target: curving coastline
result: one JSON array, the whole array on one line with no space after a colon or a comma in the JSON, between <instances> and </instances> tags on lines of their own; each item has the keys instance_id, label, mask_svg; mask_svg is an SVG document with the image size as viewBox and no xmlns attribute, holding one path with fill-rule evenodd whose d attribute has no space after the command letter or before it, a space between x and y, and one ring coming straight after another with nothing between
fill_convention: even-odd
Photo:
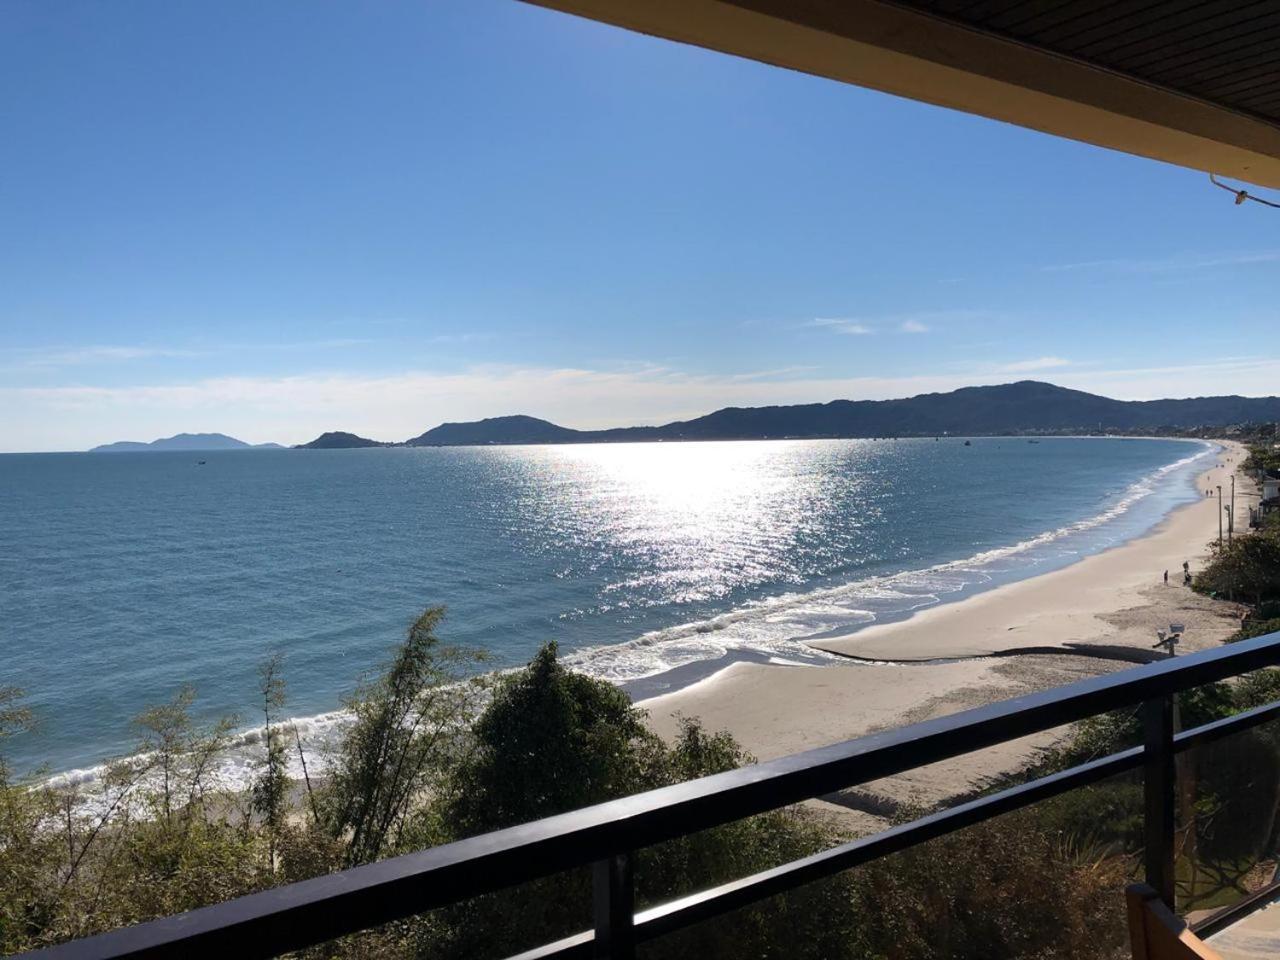
<instances>
[{"instance_id":1,"label":"curving coastline","mask_svg":"<svg viewBox=\"0 0 1280 960\"><path fill-rule=\"evenodd\" d=\"M957 601L920 609L898 622L874 624L845 635L808 640L809 646L840 658L821 670L738 662L690 687L641 701L654 729L666 736L675 731L679 716L699 716L710 729L728 728L761 760L807 749L1126 667L1151 650L1157 627L1180 621L1188 627L1182 650L1191 651L1217 645L1238 627L1239 607L1203 597L1181 586L1182 562L1198 565L1217 533L1217 501L1206 497L1175 509L1145 535L1046 573L1007 583ZM1060 734L1052 731L1014 744L949 761L858 791L894 802L935 802L964 793L982 780L1019 766ZM1217 464L1197 477L1197 489L1204 490L1225 480L1245 456L1239 444L1226 443L1218 453Z\"/></svg>"},{"instance_id":2,"label":"curving coastline","mask_svg":"<svg viewBox=\"0 0 1280 960\"><path fill-rule=\"evenodd\" d=\"M1205 448L1160 468L1130 485L1121 497L1101 512L1015 542L936 564L793 592L746 604L706 620L690 622L646 633L630 641L577 650L565 658L574 668L619 683L639 702L709 678L735 662L784 662L819 665L836 656L856 655L823 643L910 618L918 611L951 603L1079 561L1083 557L1147 535L1182 503L1192 502L1193 495L1174 496L1174 505L1147 519L1134 517L1135 508L1152 509L1151 494L1170 495L1168 480L1205 457L1216 456L1223 448L1205 441L1190 440L1186 443Z\"/></svg>"},{"instance_id":3,"label":"curving coastline","mask_svg":"<svg viewBox=\"0 0 1280 960\"><path fill-rule=\"evenodd\" d=\"M779 672L830 665L838 668L843 657L890 659L836 648L843 639L874 637L876 631L917 621L917 617L963 605L967 600L999 593L1006 580L1026 578L1028 573L1072 562L1081 550L1099 549L1126 533L1121 517L1158 490L1165 479L1205 454L1199 451L1138 480L1103 512L1019 542L930 567L789 594L726 612L708 621L680 625L644 635L626 643L582 650L566 655L566 663L622 684L633 697L651 707L653 693L690 691L691 697L699 697L709 676L712 683L740 668L764 670L771 684L779 679ZM341 710L294 719L308 748L308 763L315 773L324 744L339 733L347 719ZM257 758L260 730L248 729L235 736L235 754L216 779L229 789L248 780ZM893 711L907 709L929 695L934 679L922 689L915 675L897 693L888 689L889 703L873 708L883 723L891 723ZM813 629L812 610L839 605L844 633ZM103 767L97 766L63 772L53 779L65 784L93 784ZM705 712L710 726L734 726L714 718L715 706L683 709L686 714ZM748 737L748 745L761 757L774 754L768 743ZM966 682L964 671L952 671L943 686ZM843 731L829 737L832 741L855 733ZM865 623L869 625L852 634L848 627ZM948 658L965 655L952 651L943 655ZM805 722L815 731L822 725Z\"/></svg>"}]
</instances>

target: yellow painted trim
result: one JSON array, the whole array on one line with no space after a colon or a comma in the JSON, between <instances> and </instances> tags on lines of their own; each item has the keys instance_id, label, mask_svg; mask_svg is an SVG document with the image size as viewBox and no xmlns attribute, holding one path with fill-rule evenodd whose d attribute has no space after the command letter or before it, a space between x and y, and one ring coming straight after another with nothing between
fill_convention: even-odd
<instances>
[{"instance_id":1,"label":"yellow painted trim","mask_svg":"<svg viewBox=\"0 0 1280 960\"><path fill-rule=\"evenodd\" d=\"M877 0L525 0L532 3L645 33L1015 124L1070 139L1280 189L1280 128L1257 118L1020 43Z\"/></svg>"}]
</instances>

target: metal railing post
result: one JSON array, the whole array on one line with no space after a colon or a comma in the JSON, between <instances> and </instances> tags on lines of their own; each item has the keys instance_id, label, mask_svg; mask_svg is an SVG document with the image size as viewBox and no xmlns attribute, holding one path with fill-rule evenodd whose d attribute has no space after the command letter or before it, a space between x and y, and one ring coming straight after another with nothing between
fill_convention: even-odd
<instances>
[{"instance_id":1,"label":"metal railing post","mask_svg":"<svg viewBox=\"0 0 1280 960\"><path fill-rule=\"evenodd\" d=\"M1144 734L1144 857L1146 882L1157 891L1162 901L1172 910L1176 910L1175 873L1175 755L1173 747L1174 731L1174 700L1171 695L1144 701L1141 710Z\"/></svg>"},{"instance_id":2,"label":"metal railing post","mask_svg":"<svg viewBox=\"0 0 1280 960\"><path fill-rule=\"evenodd\" d=\"M281 887L24 954L32 960L108 960L234 956L263 960L567 870L594 866L594 927L519 955L527 960L566 956L633 958L637 942L652 943L679 930L1073 789L1146 766L1146 876L1161 896L1173 906L1176 858L1194 857L1193 810L1182 810L1181 828L1189 839L1176 846L1178 785L1189 809L1194 798L1194 779L1174 773L1196 748L1280 719L1280 700L1177 734L1176 693L1280 664L1279 632L1102 676L682 783ZM1116 710L1130 711L1139 703L1145 743L755 874L635 913L633 869L634 851L791 804Z\"/></svg>"},{"instance_id":3,"label":"metal railing post","mask_svg":"<svg viewBox=\"0 0 1280 960\"><path fill-rule=\"evenodd\" d=\"M634 904L634 884L632 854L627 851L593 863L594 957L598 960L635 960Z\"/></svg>"}]
</instances>

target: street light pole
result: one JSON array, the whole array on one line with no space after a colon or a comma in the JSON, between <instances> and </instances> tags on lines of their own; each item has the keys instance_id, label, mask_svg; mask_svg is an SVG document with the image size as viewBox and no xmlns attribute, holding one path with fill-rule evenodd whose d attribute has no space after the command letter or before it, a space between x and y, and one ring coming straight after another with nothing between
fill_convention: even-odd
<instances>
[{"instance_id":1,"label":"street light pole","mask_svg":"<svg viewBox=\"0 0 1280 960\"><path fill-rule=\"evenodd\" d=\"M1235 488L1234 472L1231 476L1231 486L1230 509L1228 517L1228 543L1230 543L1234 527Z\"/></svg>"},{"instance_id":2,"label":"street light pole","mask_svg":"<svg viewBox=\"0 0 1280 960\"><path fill-rule=\"evenodd\" d=\"M1220 484L1216 486L1219 503L1218 519L1219 521L1219 547L1221 550L1223 543L1223 525L1222 516L1223 512L1222 507L1222 488Z\"/></svg>"}]
</instances>

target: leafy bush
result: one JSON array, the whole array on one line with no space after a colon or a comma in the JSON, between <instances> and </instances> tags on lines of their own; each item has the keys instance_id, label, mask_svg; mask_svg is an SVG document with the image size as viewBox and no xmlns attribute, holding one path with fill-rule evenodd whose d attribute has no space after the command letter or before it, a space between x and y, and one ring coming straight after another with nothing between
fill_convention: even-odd
<instances>
[{"instance_id":1,"label":"leafy bush","mask_svg":"<svg viewBox=\"0 0 1280 960\"><path fill-rule=\"evenodd\" d=\"M283 776L290 739L280 720L286 693L278 660L265 665L259 690L266 727L257 779L242 796L213 790L208 775L226 747L231 721L202 726L191 719L194 694L187 690L139 718L142 752L112 765L97 807L84 807L77 788L14 782L0 759L0 950L18 951L164 915L373 860L753 763L732 737L687 720L670 744L657 737L619 689L565 669L550 644L524 669L496 679L476 676L474 656L445 647L436 634L444 611L433 607L415 621L382 675L362 685L348 703L353 718L323 783L309 783L303 796ZM1124 854L1135 831L1133 787L1113 784L1094 787L808 886L670 936L641 952L654 957L911 960L1016 956L1073 960L1122 943L1120 890L1131 866ZM307 957L497 958L590 926L590 875L581 868L303 951ZM799 859L847 839L826 821L786 808L636 851L636 893L641 908ZM1183 716L1196 724L1275 692L1280 671L1261 671L1236 686L1212 685L1186 699ZM1133 714L1116 713L1081 726L1077 738L1048 761L1065 765L1130 744L1138 732ZM11 690L0 694L0 740L30 721ZM1234 849L1244 837L1221 835L1206 839Z\"/></svg>"},{"instance_id":2,"label":"leafy bush","mask_svg":"<svg viewBox=\"0 0 1280 960\"><path fill-rule=\"evenodd\" d=\"M496 829L574 809L663 784L667 759L663 742L645 727L642 714L633 708L627 695L617 687L565 669L558 661L555 643L543 647L527 668L502 680L492 701L471 727L474 746L452 771L446 819L452 838Z\"/></svg>"},{"instance_id":3,"label":"leafy bush","mask_svg":"<svg viewBox=\"0 0 1280 960\"><path fill-rule=\"evenodd\" d=\"M752 760L727 733L709 734L696 722L687 719L670 747L647 728L643 715L617 687L564 669L551 643L540 650L528 668L505 679L471 729L475 743L453 772L440 821L451 839L505 827L662 786L733 769ZM804 856L836 841L829 833L795 812L784 811L750 818L639 851L635 867L637 898L641 904L659 902ZM590 877L586 871L574 871L451 907L435 930L429 955L442 957L497 957L589 927ZM770 956L850 957L844 906L847 882L794 895L795 910L776 904L758 909L727 938L723 927L712 925L671 938L664 950L705 957ZM795 939L799 927L807 928L805 940Z\"/></svg>"},{"instance_id":4,"label":"leafy bush","mask_svg":"<svg viewBox=\"0 0 1280 960\"><path fill-rule=\"evenodd\" d=\"M13 782L0 761L0 946L6 953L42 946L221 901L260 889L272 881L262 836L242 819L232 799L211 792L207 778L220 751L225 747L229 720L202 728L191 719L192 692L183 689L171 702L145 711L137 720L141 734L138 753L109 767L96 808L85 808L78 788ZM0 709L0 740L30 720L14 706L15 693L9 690Z\"/></svg>"},{"instance_id":5,"label":"leafy bush","mask_svg":"<svg viewBox=\"0 0 1280 960\"><path fill-rule=\"evenodd\" d=\"M1122 891L1131 870L1127 860L1060 834L1055 827L1051 804L1044 804L973 827L861 868L855 909L874 956L900 960L912 958L947 958L951 960L986 960L1015 957L1072 960L1096 960L1100 957L1121 957L1126 940Z\"/></svg>"},{"instance_id":6,"label":"leafy bush","mask_svg":"<svg viewBox=\"0 0 1280 960\"><path fill-rule=\"evenodd\" d=\"M1248 602L1256 605L1280 601L1280 532L1272 527L1255 533L1237 536L1220 546L1214 543L1210 561L1194 579L1193 586L1199 592Z\"/></svg>"},{"instance_id":7,"label":"leafy bush","mask_svg":"<svg viewBox=\"0 0 1280 960\"><path fill-rule=\"evenodd\" d=\"M1243 622L1240 630L1228 638L1228 642L1236 642L1273 633L1280 632L1280 618L1262 619L1249 618Z\"/></svg>"},{"instance_id":8,"label":"leafy bush","mask_svg":"<svg viewBox=\"0 0 1280 960\"><path fill-rule=\"evenodd\" d=\"M1259 470L1276 471L1280 470L1280 451L1268 444L1250 446L1248 456L1241 466L1246 470Z\"/></svg>"}]
</instances>

